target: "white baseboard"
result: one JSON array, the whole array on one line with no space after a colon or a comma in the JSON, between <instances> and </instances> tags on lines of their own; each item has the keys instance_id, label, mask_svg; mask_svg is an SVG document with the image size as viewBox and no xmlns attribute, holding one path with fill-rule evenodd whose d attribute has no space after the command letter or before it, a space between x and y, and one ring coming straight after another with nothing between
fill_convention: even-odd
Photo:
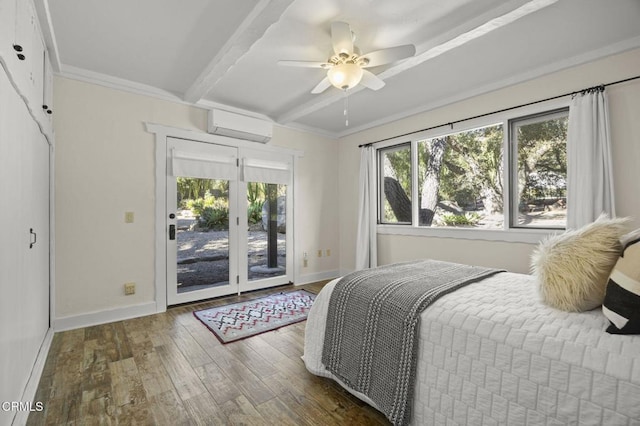
<instances>
[{"instance_id":1,"label":"white baseboard","mask_svg":"<svg viewBox=\"0 0 640 426\"><path fill-rule=\"evenodd\" d=\"M301 285L315 282L330 279L336 278L336 277L340 276L339 271L335 270L330 271L326 271L308 274L301 275L296 278L295 285Z\"/></svg>"},{"instance_id":2,"label":"white baseboard","mask_svg":"<svg viewBox=\"0 0 640 426\"><path fill-rule=\"evenodd\" d=\"M35 397L42 374L53 338L54 332L53 328L50 327L47 332L42 343L27 383L20 401L25 402L29 401L33 402L32 407L36 407ZM19 410L16 414L13 420L12 424L17 425L22 425L27 424L27 420L30 413L30 410ZM44 403L46 401L40 401Z\"/></svg>"},{"instance_id":3,"label":"white baseboard","mask_svg":"<svg viewBox=\"0 0 640 426\"><path fill-rule=\"evenodd\" d=\"M88 313L77 315L58 318L54 319L54 329L56 332L69 330L102 324L154 314L157 312L156 301L136 305L113 309Z\"/></svg>"}]
</instances>

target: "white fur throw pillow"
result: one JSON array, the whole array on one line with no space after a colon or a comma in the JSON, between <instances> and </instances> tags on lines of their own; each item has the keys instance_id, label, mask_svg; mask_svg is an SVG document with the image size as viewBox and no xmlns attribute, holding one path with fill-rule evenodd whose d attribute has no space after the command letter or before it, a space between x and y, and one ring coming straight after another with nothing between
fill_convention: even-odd
<instances>
[{"instance_id":1,"label":"white fur throw pillow","mask_svg":"<svg viewBox=\"0 0 640 426\"><path fill-rule=\"evenodd\" d=\"M541 242L532 255L531 268L539 283L539 291L544 303L561 310L573 312L587 311L602 305L609 275L621 252L622 248L619 238L625 233L626 218L610 219L603 215L594 222L576 230L571 230L559 235L552 236Z\"/></svg>"}]
</instances>

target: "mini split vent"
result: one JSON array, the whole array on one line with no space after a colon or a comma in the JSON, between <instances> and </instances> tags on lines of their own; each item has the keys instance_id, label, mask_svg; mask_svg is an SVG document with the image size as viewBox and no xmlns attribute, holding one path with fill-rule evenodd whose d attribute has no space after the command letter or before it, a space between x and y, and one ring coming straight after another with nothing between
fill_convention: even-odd
<instances>
[{"instance_id":1,"label":"mini split vent","mask_svg":"<svg viewBox=\"0 0 640 426\"><path fill-rule=\"evenodd\" d=\"M272 138L273 123L269 121L217 109L209 110L208 128L208 132L213 134L241 139L263 143L267 143Z\"/></svg>"}]
</instances>

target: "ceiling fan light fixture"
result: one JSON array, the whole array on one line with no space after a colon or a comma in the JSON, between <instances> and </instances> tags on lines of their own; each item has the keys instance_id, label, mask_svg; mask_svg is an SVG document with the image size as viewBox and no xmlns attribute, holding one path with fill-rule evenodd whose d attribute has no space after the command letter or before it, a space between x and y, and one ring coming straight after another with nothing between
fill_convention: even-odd
<instances>
[{"instance_id":1,"label":"ceiling fan light fixture","mask_svg":"<svg viewBox=\"0 0 640 426\"><path fill-rule=\"evenodd\" d=\"M333 66L328 72L328 78L332 85L341 90L347 90L352 88L360 82L363 76L363 70L359 65L352 63L344 63Z\"/></svg>"},{"instance_id":2,"label":"ceiling fan light fixture","mask_svg":"<svg viewBox=\"0 0 640 426\"><path fill-rule=\"evenodd\" d=\"M331 22L331 38L333 51L325 62L303 61L279 61L278 65L292 66L308 68L320 68L327 71L327 76L320 81L311 91L312 94L318 94L333 86L345 92L345 103L346 101L346 92L359 84L372 90L380 90L385 84L383 80L367 69L392 63L415 55L415 46L410 44L387 48L363 54L354 44L355 36L348 23L342 22Z\"/></svg>"}]
</instances>

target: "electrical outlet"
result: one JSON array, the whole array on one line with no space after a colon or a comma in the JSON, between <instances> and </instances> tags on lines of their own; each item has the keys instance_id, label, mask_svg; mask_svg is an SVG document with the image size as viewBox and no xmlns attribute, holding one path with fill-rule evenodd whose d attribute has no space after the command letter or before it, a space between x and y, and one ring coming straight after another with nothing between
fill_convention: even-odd
<instances>
[{"instance_id":1,"label":"electrical outlet","mask_svg":"<svg viewBox=\"0 0 640 426\"><path fill-rule=\"evenodd\" d=\"M322 250L320 249L321 250L317 250L317 255L318 257L322 257Z\"/></svg>"},{"instance_id":2,"label":"electrical outlet","mask_svg":"<svg viewBox=\"0 0 640 426\"><path fill-rule=\"evenodd\" d=\"M131 295L135 294L135 284L134 282L124 283L124 291L125 295Z\"/></svg>"},{"instance_id":3,"label":"electrical outlet","mask_svg":"<svg viewBox=\"0 0 640 426\"><path fill-rule=\"evenodd\" d=\"M134 212L125 212L125 219L124 217L125 223L133 223L134 221Z\"/></svg>"},{"instance_id":4,"label":"electrical outlet","mask_svg":"<svg viewBox=\"0 0 640 426\"><path fill-rule=\"evenodd\" d=\"M306 251L304 252L303 253L303 267L308 267L308 255Z\"/></svg>"},{"instance_id":5,"label":"electrical outlet","mask_svg":"<svg viewBox=\"0 0 640 426\"><path fill-rule=\"evenodd\" d=\"M330 249L326 249L326 255L327 257L331 256L331 251Z\"/></svg>"}]
</instances>

